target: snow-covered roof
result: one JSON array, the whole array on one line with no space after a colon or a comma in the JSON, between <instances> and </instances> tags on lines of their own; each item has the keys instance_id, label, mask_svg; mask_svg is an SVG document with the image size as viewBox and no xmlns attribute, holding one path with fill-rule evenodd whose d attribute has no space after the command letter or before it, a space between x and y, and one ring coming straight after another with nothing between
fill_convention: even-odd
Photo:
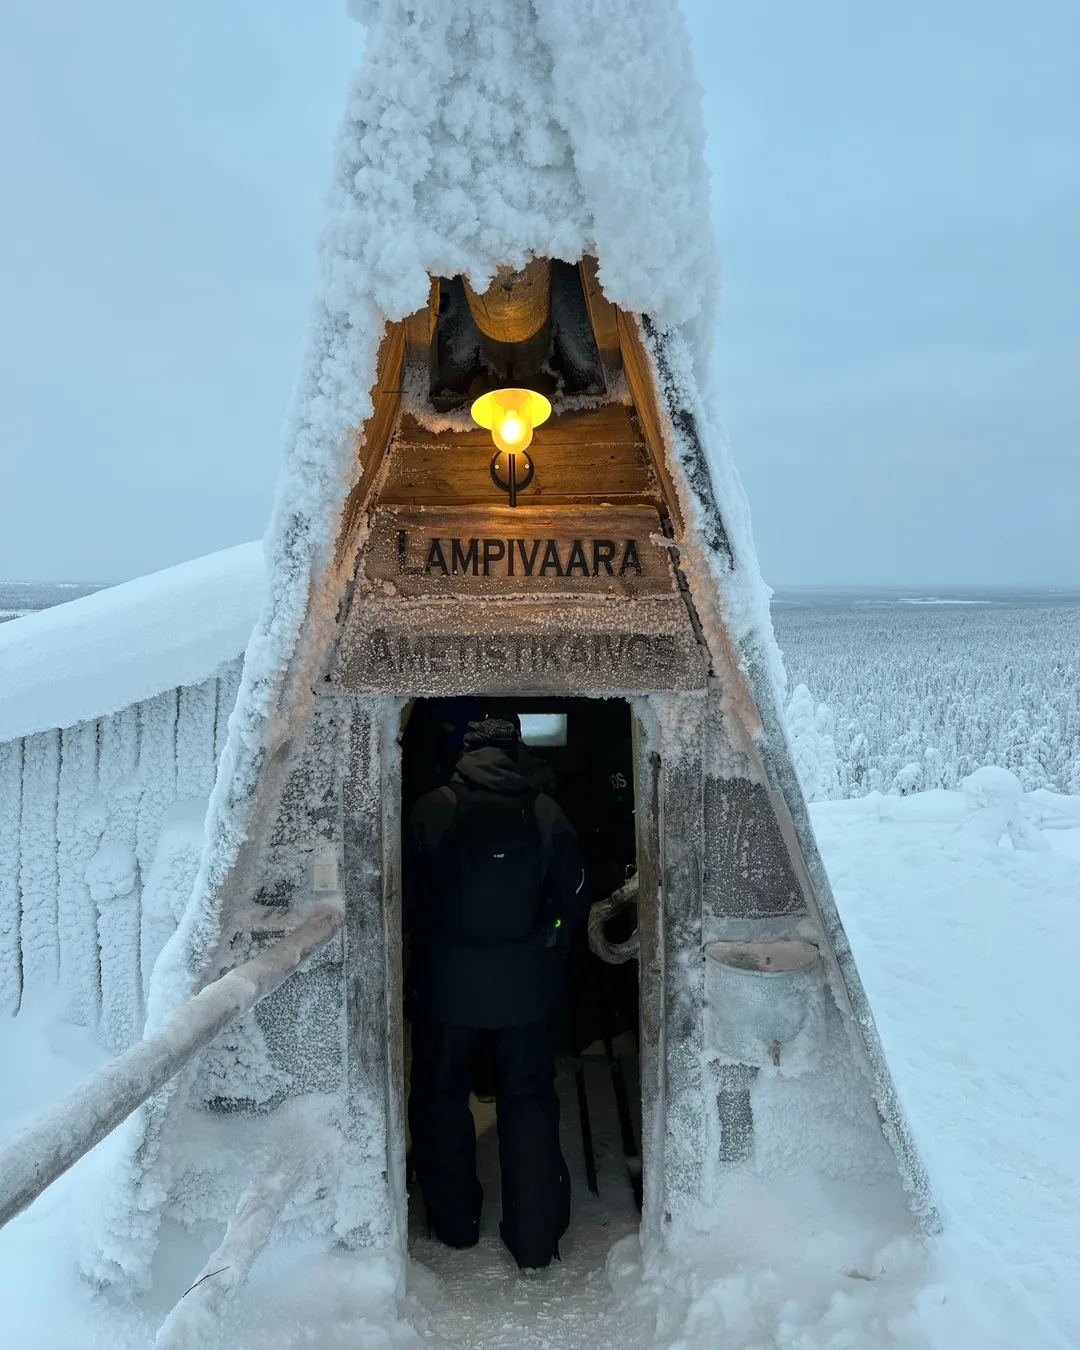
<instances>
[{"instance_id":1,"label":"snow-covered roof","mask_svg":"<svg viewBox=\"0 0 1080 1350\"><path fill-rule=\"evenodd\" d=\"M316 662L329 644L352 557L334 557L347 497L359 474L356 434L372 416L378 354L389 321L401 320L428 304L431 278L464 275L481 291L502 265L521 267L532 257L597 258L604 295L627 312L647 315L678 343L678 380L693 386L705 376L713 336L719 265L711 225L701 97L679 0L409 0L348 0L350 10L367 28L362 61L351 84L338 142L308 340L284 425L277 490L266 537L268 575L208 816L208 844L177 942L187 970L160 1004L177 999L218 944L217 889L248 832L260 772L302 723ZM708 429L712 475L723 487L728 543L735 566L723 584L726 623L737 642L749 634L778 686L781 676L742 489L718 432ZM695 411L707 415L694 391Z\"/></svg>"},{"instance_id":2,"label":"snow-covered roof","mask_svg":"<svg viewBox=\"0 0 1080 1350\"><path fill-rule=\"evenodd\" d=\"M401 319L424 304L431 275L467 274L480 291L501 264L523 265L530 254L576 261L589 252L600 259L600 281L609 299L628 310L648 313L663 327L691 325L712 343L717 261L710 220L701 89L694 73L685 21L677 0L413 0L348 0L352 13L368 26L363 61L353 81L338 153L332 218L323 244L332 308L362 295L389 319Z\"/></svg>"},{"instance_id":3,"label":"snow-covered roof","mask_svg":"<svg viewBox=\"0 0 1080 1350\"><path fill-rule=\"evenodd\" d=\"M201 682L243 652L263 598L264 565L261 541L236 546L0 625L0 742L101 717L172 688Z\"/></svg>"}]
</instances>

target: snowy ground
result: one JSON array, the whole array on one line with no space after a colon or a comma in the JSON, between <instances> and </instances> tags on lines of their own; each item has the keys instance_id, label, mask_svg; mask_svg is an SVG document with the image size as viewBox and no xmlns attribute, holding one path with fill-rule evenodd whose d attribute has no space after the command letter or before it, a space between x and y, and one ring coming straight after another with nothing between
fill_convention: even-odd
<instances>
[{"instance_id":1,"label":"snowy ground","mask_svg":"<svg viewBox=\"0 0 1080 1350\"><path fill-rule=\"evenodd\" d=\"M956 793L934 792L902 799L874 797L815 806L815 825L900 1091L935 1183L948 1231L929 1251L913 1238L891 1238L897 1218L871 1196L857 1223L843 1189L794 1188L783 1196L747 1190L732 1197L729 1222L718 1240L643 1271L633 1237L635 1218L610 1120L597 1122L602 1141L599 1201L584 1191L574 1110L567 1110L566 1141L579 1202L562 1264L535 1282L520 1279L496 1237L497 1208L489 1205L480 1249L456 1254L414 1235L408 1295L397 1302L390 1272L380 1261L306 1247L278 1248L260 1261L224 1341L237 1350L258 1346L553 1350L616 1346L623 1350L825 1350L1063 1350L1080 1345L1080 1098L1080 983L1068 967L1080 918L1080 800L1028 794L1024 813L1042 829L1018 849L970 830L971 802ZM147 1347L168 1306L184 1291L216 1234L199 1241L171 1228L165 1235L153 1298L139 1305L111 1305L80 1286L71 1260L80 1211L93 1202L96 1158L93 1154L0 1235L0 1289L5 1345L17 1350ZM86 1033L64 1026L50 1008L33 1008L0 1029L0 1130L11 1131L103 1058ZM484 1131L480 1153L491 1173L493 1134Z\"/></svg>"}]
</instances>

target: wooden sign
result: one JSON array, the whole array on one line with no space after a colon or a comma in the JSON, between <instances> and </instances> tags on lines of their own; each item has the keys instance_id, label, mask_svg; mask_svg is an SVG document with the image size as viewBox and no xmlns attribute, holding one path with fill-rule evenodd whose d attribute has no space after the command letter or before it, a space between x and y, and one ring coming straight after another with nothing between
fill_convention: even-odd
<instances>
[{"instance_id":1,"label":"wooden sign","mask_svg":"<svg viewBox=\"0 0 1080 1350\"><path fill-rule=\"evenodd\" d=\"M364 552L364 574L372 582L406 596L436 595L499 596L540 594L641 596L673 594L676 588L669 550L661 534L658 514L652 508L512 508L380 507Z\"/></svg>"},{"instance_id":2,"label":"wooden sign","mask_svg":"<svg viewBox=\"0 0 1080 1350\"><path fill-rule=\"evenodd\" d=\"M447 693L551 693L630 692L697 689L705 685L707 661L681 602L655 599L617 602L498 601L483 605L415 601L377 602L353 607L339 645L330 683L337 689L350 692Z\"/></svg>"}]
</instances>

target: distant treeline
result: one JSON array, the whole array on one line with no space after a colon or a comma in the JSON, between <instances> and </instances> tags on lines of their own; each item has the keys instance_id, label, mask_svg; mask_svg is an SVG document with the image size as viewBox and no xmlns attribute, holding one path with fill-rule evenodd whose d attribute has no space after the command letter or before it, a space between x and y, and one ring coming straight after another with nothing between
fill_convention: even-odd
<instances>
[{"instance_id":1,"label":"distant treeline","mask_svg":"<svg viewBox=\"0 0 1080 1350\"><path fill-rule=\"evenodd\" d=\"M888 794L955 786L978 767L993 763L1014 771L1025 789L1046 788L1061 793L1080 794L1080 606L1061 604L918 605L832 602L824 604L774 608L773 618L789 676L789 722L801 776L811 798L858 797L874 789Z\"/></svg>"}]
</instances>

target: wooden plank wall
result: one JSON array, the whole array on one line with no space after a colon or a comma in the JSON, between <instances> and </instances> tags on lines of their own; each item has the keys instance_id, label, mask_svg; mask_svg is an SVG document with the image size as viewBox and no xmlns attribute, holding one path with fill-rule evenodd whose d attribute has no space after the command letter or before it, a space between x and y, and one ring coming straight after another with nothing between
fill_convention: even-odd
<instances>
[{"instance_id":1,"label":"wooden plank wall","mask_svg":"<svg viewBox=\"0 0 1080 1350\"><path fill-rule=\"evenodd\" d=\"M661 505L658 482L644 441L624 404L612 403L596 408L557 415L536 430L530 452L535 464L535 478L518 497L523 504L573 505L578 504ZM380 503L399 505L503 505L506 499L490 480L490 464L494 451L489 431L480 428L454 433L430 432L405 414L392 444L386 478L379 496Z\"/></svg>"},{"instance_id":2,"label":"wooden plank wall","mask_svg":"<svg viewBox=\"0 0 1080 1350\"><path fill-rule=\"evenodd\" d=\"M373 413L357 436L357 452L361 476L349 493L343 508L337 546L338 560L343 559L359 523L365 506L377 481L383 458L398 417L408 321L388 325L378 353L376 382L372 390Z\"/></svg>"},{"instance_id":3,"label":"wooden plank wall","mask_svg":"<svg viewBox=\"0 0 1080 1350\"><path fill-rule=\"evenodd\" d=\"M392 997L400 1000L400 918L394 935L389 932L385 892L383 796L383 745L381 709L372 699L353 699L348 702L351 714L343 795L344 829L345 941L344 983L346 1030L347 1159L338 1204L338 1228L351 1248L392 1246L399 1228L389 1175L394 1146L389 1136L392 1116L390 1046L387 1031L391 1019L401 1013L390 1006Z\"/></svg>"}]
</instances>

